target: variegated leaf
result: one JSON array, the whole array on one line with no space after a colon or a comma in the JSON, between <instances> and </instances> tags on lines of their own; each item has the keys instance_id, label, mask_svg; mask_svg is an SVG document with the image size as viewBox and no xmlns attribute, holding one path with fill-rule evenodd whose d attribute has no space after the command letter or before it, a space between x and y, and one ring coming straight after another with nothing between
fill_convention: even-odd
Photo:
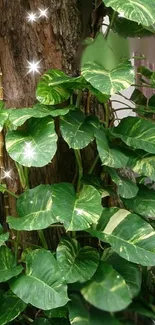
<instances>
[{"instance_id":1,"label":"variegated leaf","mask_svg":"<svg viewBox=\"0 0 155 325\"><path fill-rule=\"evenodd\" d=\"M35 118L28 121L26 130L7 131L6 140L6 148L11 158L17 162L24 166L31 167L31 166L38 167L42 167L46 165L51 161L54 156L56 152L57 146L57 136L55 130L54 121L49 117L44 118L40 119Z\"/></svg>"},{"instance_id":2,"label":"variegated leaf","mask_svg":"<svg viewBox=\"0 0 155 325\"><path fill-rule=\"evenodd\" d=\"M118 65L117 68L114 69L110 71L106 70L105 69L104 67L94 62L89 62L85 64L82 68L82 75L91 85L102 93L108 95L112 95L117 93L124 89L128 88L130 85L134 83L134 71L132 66L130 62L127 61Z\"/></svg>"},{"instance_id":3,"label":"variegated leaf","mask_svg":"<svg viewBox=\"0 0 155 325\"><path fill-rule=\"evenodd\" d=\"M139 189L138 186L129 179L126 178L119 175L115 169L111 168L107 168L108 173L109 173L111 178L113 182L117 184L117 186L118 194L123 198L130 198L128 199L135 197L137 194Z\"/></svg>"},{"instance_id":4,"label":"variegated leaf","mask_svg":"<svg viewBox=\"0 0 155 325\"><path fill-rule=\"evenodd\" d=\"M22 272L23 268L21 265L17 266L16 263L14 256L11 251L7 246L1 246L0 249L0 282L4 282L7 281L13 277L18 275Z\"/></svg>"},{"instance_id":5,"label":"variegated leaf","mask_svg":"<svg viewBox=\"0 0 155 325\"><path fill-rule=\"evenodd\" d=\"M10 291L6 292L8 293L5 293L2 299L0 306L0 325L3 325L8 324L13 320L19 316L26 308L27 306L23 301Z\"/></svg>"},{"instance_id":6,"label":"variegated leaf","mask_svg":"<svg viewBox=\"0 0 155 325\"><path fill-rule=\"evenodd\" d=\"M60 126L61 132L64 139L72 149L81 149L87 146L90 142L94 140L94 134L99 124L99 122L97 118L92 116L87 116L86 118L84 114L82 111L78 110L77 111L73 111L69 112L66 116L62 117L61 116Z\"/></svg>"},{"instance_id":7,"label":"variegated leaf","mask_svg":"<svg viewBox=\"0 0 155 325\"><path fill-rule=\"evenodd\" d=\"M55 117L60 115L64 115L68 113L70 109L74 109L74 107L73 106L69 106L65 108L61 109L58 109L52 106L48 106L39 104L37 104L31 108L9 109L9 119L12 124L16 127L20 126L25 123L24 122L33 117L36 118L42 118L48 116L50 116Z\"/></svg>"},{"instance_id":8,"label":"variegated leaf","mask_svg":"<svg viewBox=\"0 0 155 325\"><path fill-rule=\"evenodd\" d=\"M131 157L128 162L128 166L130 166L134 172L140 175L146 176L153 181L155 181L155 156L151 156L145 155L140 158L139 156Z\"/></svg>"},{"instance_id":9,"label":"variegated leaf","mask_svg":"<svg viewBox=\"0 0 155 325\"><path fill-rule=\"evenodd\" d=\"M128 161L128 157L122 152L118 149L114 149L110 148L106 134L104 129L100 130L98 130L95 134L96 139L97 147L101 161L103 165L111 167L120 168L125 167Z\"/></svg>"},{"instance_id":10,"label":"variegated leaf","mask_svg":"<svg viewBox=\"0 0 155 325\"><path fill-rule=\"evenodd\" d=\"M46 310L63 306L68 302L67 291L67 287L63 280L63 277L59 268L59 266L52 253L49 251L42 249L37 249L39 250L34 250L28 253L26 257L26 269L25 274L21 275L15 280L11 282L10 286L12 291L21 299L26 303L30 303L37 308L41 309Z\"/></svg>"},{"instance_id":11,"label":"variegated leaf","mask_svg":"<svg viewBox=\"0 0 155 325\"><path fill-rule=\"evenodd\" d=\"M4 233L3 227L2 227L0 223L0 246L2 246L5 242L6 241L9 239L9 232Z\"/></svg>"},{"instance_id":12,"label":"variegated leaf","mask_svg":"<svg viewBox=\"0 0 155 325\"><path fill-rule=\"evenodd\" d=\"M104 208L100 219L96 228L89 230L91 234L97 237L101 240L107 242L112 246L113 250L117 253L122 257L129 261L146 266L151 266L155 265L155 232L151 225L144 221L139 215L133 214L126 210L117 208Z\"/></svg>"},{"instance_id":13,"label":"variegated leaf","mask_svg":"<svg viewBox=\"0 0 155 325\"><path fill-rule=\"evenodd\" d=\"M17 211L19 216L18 218L12 217L8 217L7 220L11 229L20 230L27 230L27 231L43 229L47 228L48 226L56 221L53 215L52 210L52 203L53 205L52 196L52 186L50 185L40 185L32 189L26 191L22 194L20 196L17 200Z\"/></svg>"},{"instance_id":14,"label":"variegated leaf","mask_svg":"<svg viewBox=\"0 0 155 325\"><path fill-rule=\"evenodd\" d=\"M87 246L81 247L80 246L79 242L75 239L69 238L65 238L60 241L60 242L57 249L56 256L61 270L67 283L81 282L85 282L91 278L94 274L95 273L98 266L99 260L99 255L96 249L92 247Z\"/></svg>"},{"instance_id":15,"label":"variegated leaf","mask_svg":"<svg viewBox=\"0 0 155 325\"><path fill-rule=\"evenodd\" d=\"M77 231L84 230L90 227L91 224L95 224L99 220L102 210L101 201L101 197L98 191L92 186L88 185L84 185L82 190L76 195L74 188L72 184L64 183L59 183L61 184L56 184L52 186L53 194L53 208L52 210L55 217L58 222L62 222L67 230L73 231ZM61 199L61 205L60 202L60 197Z\"/></svg>"},{"instance_id":16,"label":"variegated leaf","mask_svg":"<svg viewBox=\"0 0 155 325\"><path fill-rule=\"evenodd\" d=\"M120 123L117 127L113 128L112 132L115 137L119 138L129 146L134 147L132 148L142 149L147 152L155 154L155 123L151 121L138 117L128 117L123 119L122 119Z\"/></svg>"},{"instance_id":17,"label":"variegated leaf","mask_svg":"<svg viewBox=\"0 0 155 325\"><path fill-rule=\"evenodd\" d=\"M118 11L120 15L130 20L138 22L140 25L140 23L145 26L150 26L154 24L155 22L155 11L154 0L125 0L127 1L121 0L103 0L104 4L108 7L112 7L115 11Z\"/></svg>"},{"instance_id":18,"label":"variegated leaf","mask_svg":"<svg viewBox=\"0 0 155 325\"><path fill-rule=\"evenodd\" d=\"M113 269L111 265L110 265L101 261L96 272L92 279L86 283L81 291L82 294L86 300L92 305L102 310L110 312L114 312L122 310L128 306L131 302L130 293L128 287L123 278L117 271Z\"/></svg>"},{"instance_id":19,"label":"variegated leaf","mask_svg":"<svg viewBox=\"0 0 155 325\"><path fill-rule=\"evenodd\" d=\"M140 186L137 196L131 199L123 199L123 201L125 205L126 208L130 210L147 218L150 218L155 220L155 190L153 189L149 189L145 186Z\"/></svg>"},{"instance_id":20,"label":"variegated leaf","mask_svg":"<svg viewBox=\"0 0 155 325\"><path fill-rule=\"evenodd\" d=\"M8 117L8 110L2 109L0 109L0 133L1 131L2 130L5 123Z\"/></svg>"}]
</instances>

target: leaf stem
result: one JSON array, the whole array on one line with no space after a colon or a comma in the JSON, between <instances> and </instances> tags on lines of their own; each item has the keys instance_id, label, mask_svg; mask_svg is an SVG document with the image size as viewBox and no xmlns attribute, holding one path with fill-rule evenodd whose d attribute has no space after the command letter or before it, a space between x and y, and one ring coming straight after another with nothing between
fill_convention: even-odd
<instances>
[{"instance_id":1,"label":"leaf stem","mask_svg":"<svg viewBox=\"0 0 155 325\"><path fill-rule=\"evenodd\" d=\"M0 185L0 192L6 192L17 199L19 196L14 193L6 188L4 187L6 186Z\"/></svg>"},{"instance_id":2,"label":"leaf stem","mask_svg":"<svg viewBox=\"0 0 155 325\"><path fill-rule=\"evenodd\" d=\"M78 173L79 171L77 186L77 193L80 189L81 185L81 179L83 175L83 171L82 160L80 150L76 150L78 149L74 150L74 152L76 160L78 167Z\"/></svg>"},{"instance_id":3,"label":"leaf stem","mask_svg":"<svg viewBox=\"0 0 155 325\"><path fill-rule=\"evenodd\" d=\"M47 250L48 250L48 245L44 234L43 230L38 230L38 235L42 244L42 247Z\"/></svg>"},{"instance_id":4,"label":"leaf stem","mask_svg":"<svg viewBox=\"0 0 155 325\"><path fill-rule=\"evenodd\" d=\"M88 172L88 174L92 174L94 170L99 159L99 155L97 155L91 167Z\"/></svg>"},{"instance_id":5,"label":"leaf stem","mask_svg":"<svg viewBox=\"0 0 155 325\"><path fill-rule=\"evenodd\" d=\"M26 181L24 173L23 166L16 162L15 164L17 169L20 181L20 183L23 189L27 188L26 187Z\"/></svg>"},{"instance_id":6,"label":"leaf stem","mask_svg":"<svg viewBox=\"0 0 155 325\"><path fill-rule=\"evenodd\" d=\"M17 231L16 236L16 238L14 242L15 256L15 260L17 265L18 259L18 246L20 237L20 233L21 232Z\"/></svg>"},{"instance_id":7,"label":"leaf stem","mask_svg":"<svg viewBox=\"0 0 155 325\"><path fill-rule=\"evenodd\" d=\"M117 12L113 11L112 17L109 25L108 26L105 36L105 39L107 39L109 35L111 28L112 28L116 13Z\"/></svg>"}]
</instances>

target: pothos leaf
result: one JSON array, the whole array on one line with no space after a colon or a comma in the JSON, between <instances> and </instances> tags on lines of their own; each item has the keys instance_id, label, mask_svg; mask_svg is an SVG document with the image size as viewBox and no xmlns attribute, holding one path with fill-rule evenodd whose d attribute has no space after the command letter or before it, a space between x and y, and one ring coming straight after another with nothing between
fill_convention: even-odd
<instances>
[{"instance_id":1,"label":"pothos leaf","mask_svg":"<svg viewBox=\"0 0 155 325\"><path fill-rule=\"evenodd\" d=\"M4 325L7 324L13 320L17 317L26 309L27 305L23 301L10 291L9 291L5 294L4 295L0 305L0 325Z\"/></svg>"}]
</instances>

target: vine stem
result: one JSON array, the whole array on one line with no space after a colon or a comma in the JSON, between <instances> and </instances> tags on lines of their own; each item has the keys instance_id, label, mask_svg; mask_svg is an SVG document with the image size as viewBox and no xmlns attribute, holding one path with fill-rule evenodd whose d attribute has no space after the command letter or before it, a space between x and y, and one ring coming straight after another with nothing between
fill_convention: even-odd
<instances>
[{"instance_id":1,"label":"vine stem","mask_svg":"<svg viewBox=\"0 0 155 325\"><path fill-rule=\"evenodd\" d=\"M6 186L0 185L0 191L2 191L6 192L17 199L19 196L14 193L6 188L4 187Z\"/></svg>"},{"instance_id":2,"label":"vine stem","mask_svg":"<svg viewBox=\"0 0 155 325\"><path fill-rule=\"evenodd\" d=\"M112 28L116 13L115 10L112 15L112 17L109 25L108 26L105 36L105 39L107 39L111 29Z\"/></svg>"},{"instance_id":3,"label":"vine stem","mask_svg":"<svg viewBox=\"0 0 155 325\"><path fill-rule=\"evenodd\" d=\"M20 237L20 233L21 232L17 231L16 238L14 243L15 255L15 259L17 265L18 259L18 246Z\"/></svg>"},{"instance_id":4,"label":"vine stem","mask_svg":"<svg viewBox=\"0 0 155 325\"><path fill-rule=\"evenodd\" d=\"M99 155L97 155L91 167L88 172L89 175L92 174L99 159Z\"/></svg>"},{"instance_id":5,"label":"vine stem","mask_svg":"<svg viewBox=\"0 0 155 325\"><path fill-rule=\"evenodd\" d=\"M46 239L44 235L44 234L43 230L38 230L38 235L42 244L42 247L47 250L48 250L48 247Z\"/></svg>"},{"instance_id":6,"label":"vine stem","mask_svg":"<svg viewBox=\"0 0 155 325\"><path fill-rule=\"evenodd\" d=\"M16 162L15 164L17 169L21 185L24 190L26 187L26 181L24 172L23 167L23 166Z\"/></svg>"},{"instance_id":7,"label":"vine stem","mask_svg":"<svg viewBox=\"0 0 155 325\"><path fill-rule=\"evenodd\" d=\"M82 160L80 150L76 150L75 148L74 152L76 160L78 167L79 174L78 176L77 189L77 193L80 189L81 185L81 179L83 175L83 171Z\"/></svg>"}]
</instances>

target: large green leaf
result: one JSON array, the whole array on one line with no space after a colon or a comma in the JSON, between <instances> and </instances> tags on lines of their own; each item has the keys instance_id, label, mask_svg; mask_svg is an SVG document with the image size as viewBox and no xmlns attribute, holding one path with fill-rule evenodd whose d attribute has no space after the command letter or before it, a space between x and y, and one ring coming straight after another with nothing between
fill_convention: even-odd
<instances>
[{"instance_id":1,"label":"large green leaf","mask_svg":"<svg viewBox=\"0 0 155 325\"><path fill-rule=\"evenodd\" d=\"M4 295L0 305L0 325L4 325L7 324L13 320L20 315L20 313L24 311L27 305L15 295L11 292L9 291Z\"/></svg>"},{"instance_id":2,"label":"large green leaf","mask_svg":"<svg viewBox=\"0 0 155 325\"><path fill-rule=\"evenodd\" d=\"M123 177L118 174L116 170L111 168L107 168L108 172L110 175L113 182L117 184L117 187L118 193L121 197L129 199L135 197L137 194L139 189L138 186L129 179Z\"/></svg>"},{"instance_id":3,"label":"large green leaf","mask_svg":"<svg viewBox=\"0 0 155 325\"><path fill-rule=\"evenodd\" d=\"M9 109L9 119L12 124L17 127L22 125L25 121L33 117L36 118L42 118L47 116L51 116L55 117L60 115L64 115L68 113L70 109L73 109L72 105L62 109L56 109L55 107L38 104L37 104L31 108Z\"/></svg>"},{"instance_id":4,"label":"large green leaf","mask_svg":"<svg viewBox=\"0 0 155 325\"><path fill-rule=\"evenodd\" d=\"M47 165L55 155L57 147L57 136L55 132L54 121L50 117L46 117L41 119L33 118L28 121L27 127L25 131L20 130L12 131L8 131L6 138L6 148L11 158L17 162L24 166L30 167L32 166L37 167L41 167Z\"/></svg>"},{"instance_id":5,"label":"large green leaf","mask_svg":"<svg viewBox=\"0 0 155 325\"><path fill-rule=\"evenodd\" d=\"M94 134L95 130L98 126L99 122L97 118L92 116L87 116L86 118L84 114L82 111L78 110L79 111L73 111L69 112L66 116L62 117L61 118L60 127L62 135L64 139L72 149L81 149L87 146L90 142L94 140Z\"/></svg>"},{"instance_id":6,"label":"large green leaf","mask_svg":"<svg viewBox=\"0 0 155 325\"><path fill-rule=\"evenodd\" d=\"M127 1L121 0L103 0L104 4L108 7L112 7L115 11L117 11L124 17L130 20L135 21L145 26L150 26L154 24L155 22L155 13L154 0L125 0Z\"/></svg>"},{"instance_id":7,"label":"large green leaf","mask_svg":"<svg viewBox=\"0 0 155 325\"><path fill-rule=\"evenodd\" d=\"M19 217L19 218L12 217L8 217L7 220L11 229L20 230L37 230L47 228L48 226L56 221L53 215L52 210L52 203L53 205L52 196L52 186L50 185L40 185L32 189L28 190L22 194L20 196L17 200L17 210Z\"/></svg>"},{"instance_id":8,"label":"large green leaf","mask_svg":"<svg viewBox=\"0 0 155 325\"><path fill-rule=\"evenodd\" d=\"M103 128L102 130L98 130L95 134L98 152L101 159L102 164L111 167L120 168L125 167L128 161L128 157L122 152L118 149L114 149L110 148L106 134Z\"/></svg>"},{"instance_id":9,"label":"large green leaf","mask_svg":"<svg viewBox=\"0 0 155 325\"><path fill-rule=\"evenodd\" d=\"M150 179L154 181L155 181L155 156L149 156L145 154L141 157L137 155L136 157L136 155L130 158L128 162L128 166L130 166L134 172L140 175L146 176Z\"/></svg>"},{"instance_id":10,"label":"large green leaf","mask_svg":"<svg viewBox=\"0 0 155 325\"><path fill-rule=\"evenodd\" d=\"M6 241L9 239L9 232L4 233L4 231L2 226L0 223L0 246L2 246L5 242Z\"/></svg>"},{"instance_id":11,"label":"large green leaf","mask_svg":"<svg viewBox=\"0 0 155 325\"><path fill-rule=\"evenodd\" d=\"M65 306L49 310L44 311L45 315L49 318L67 318L68 314L68 310L67 305Z\"/></svg>"},{"instance_id":12,"label":"large green leaf","mask_svg":"<svg viewBox=\"0 0 155 325\"><path fill-rule=\"evenodd\" d=\"M101 201L101 197L99 193L93 186L85 185L81 191L81 192L76 195L74 188L72 184L64 183L59 183L61 184L56 184L52 186L53 192L53 212L55 216L57 221L62 222L67 230L74 231L84 230L90 227L91 224L97 223L100 217L102 210ZM60 202L60 197L61 199L61 205Z\"/></svg>"},{"instance_id":13,"label":"large green leaf","mask_svg":"<svg viewBox=\"0 0 155 325\"><path fill-rule=\"evenodd\" d=\"M139 117L128 117L123 119L122 119L120 123L117 127L113 128L113 135L116 137L121 138L123 142L124 142L128 145L134 148L146 150L144 151L155 154L155 123Z\"/></svg>"},{"instance_id":14,"label":"large green leaf","mask_svg":"<svg viewBox=\"0 0 155 325\"><path fill-rule=\"evenodd\" d=\"M109 314L105 312L103 312L98 309L92 308L88 310L88 309L85 303L81 298L80 296L73 294L71 296L71 300L68 305L69 310L69 314L70 324L73 325L121 325L119 321L117 321L114 317Z\"/></svg>"},{"instance_id":15,"label":"large green leaf","mask_svg":"<svg viewBox=\"0 0 155 325\"><path fill-rule=\"evenodd\" d=\"M107 262L112 265L112 266L124 279L128 286L132 297L134 297L138 295L140 291L141 287L142 277L142 273L138 265L137 265L133 263L129 262L123 258L121 258L118 254L114 253L113 254L109 256L106 260L106 262Z\"/></svg>"},{"instance_id":16,"label":"large green leaf","mask_svg":"<svg viewBox=\"0 0 155 325\"><path fill-rule=\"evenodd\" d=\"M146 217L149 218L155 219L155 190L153 189L149 189L145 186L141 186L137 195L137 196L131 199L123 199L124 205L125 203L126 208L136 213Z\"/></svg>"},{"instance_id":17,"label":"large green leaf","mask_svg":"<svg viewBox=\"0 0 155 325\"><path fill-rule=\"evenodd\" d=\"M8 117L8 110L2 109L0 109L0 133L3 128L4 124L6 121Z\"/></svg>"},{"instance_id":18,"label":"large green leaf","mask_svg":"<svg viewBox=\"0 0 155 325\"><path fill-rule=\"evenodd\" d=\"M143 25L133 21L115 15L115 18L112 25L112 28L115 33L117 33L125 38L130 37L140 37L153 36L154 32L154 30L153 26L150 26L146 28Z\"/></svg>"},{"instance_id":19,"label":"large green leaf","mask_svg":"<svg viewBox=\"0 0 155 325\"><path fill-rule=\"evenodd\" d=\"M91 234L97 237L102 241L108 242L112 247L115 252L125 259L134 263L140 264L146 266L151 266L155 265L155 232L153 228L145 221L139 216L135 214L132 214L128 211L123 209L115 208L104 208L102 215L98 223L97 227L90 230L89 231Z\"/></svg>"},{"instance_id":20,"label":"large green leaf","mask_svg":"<svg viewBox=\"0 0 155 325\"><path fill-rule=\"evenodd\" d=\"M91 247L87 246L81 248L80 245L76 239L67 238L61 240L58 246L56 255L61 270L67 283L82 282L84 282L90 279L94 274L95 273L98 266L99 260L99 255L96 249Z\"/></svg>"},{"instance_id":21,"label":"large green leaf","mask_svg":"<svg viewBox=\"0 0 155 325\"><path fill-rule=\"evenodd\" d=\"M99 309L111 312L119 311L127 307L131 302L129 290L127 285L124 280L122 276L108 264L103 262L100 262L99 266L95 274L91 280L85 285L81 292L85 299L91 304Z\"/></svg>"},{"instance_id":22,"label":"large green leaf","mask_svg":"<svg viewBox=\"0 0 155 325\"><path fill-rule=\"evenodd\" d=\"M29 303L36 307L41 309L46 310L59 307L64 305L68 302L67 291L67 286L63 282L62 275L60 271L59 266L57 262L50 251L47 251L43 249L31 251L26 257L26 270L24 275L20 275L17 280L13 281L10 285L13 292L26 303Z\"/></svg>"},{"instance_id":23,"label":"large green leaf","mask_svg":"<svg viewBox=\"0 0 155 325\"><path fill-rule=\"evenodd\" d=\"M106 70L105 69L104 67L94 62L89 62L85 64L82 68L82 75L94 88L98 89L101 93L109 95L112 95L117 93L124 89L128 88L130 85L134 83L134 72L133 67L132 67L130 62L126 61L128 62L121 63L114 69L110 71Z\"/></svg>"},{"instance_id":24,"label":"large green leaf","mask_svg":"<svg viewBox=\"0 0 155 325\"><path fill-rule=\"evenodd\" d=\"M22 266L17 266L15 260L15 258L10 249L6 246L1 246L0 249L0 282L4 282L7 281L13 277L18 275L22 272L23 268Z\"/></svg>"}]
</instances>

